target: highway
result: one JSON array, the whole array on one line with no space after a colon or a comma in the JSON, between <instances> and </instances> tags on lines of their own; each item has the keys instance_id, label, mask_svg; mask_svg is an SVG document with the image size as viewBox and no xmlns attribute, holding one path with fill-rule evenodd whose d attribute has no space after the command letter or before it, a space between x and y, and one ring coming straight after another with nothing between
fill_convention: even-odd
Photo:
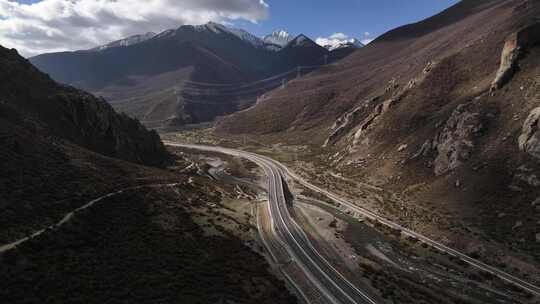
<instances>
[{"instance_id":1,"label":"highway","mask_svg":"<svg viewBox=\"0 0 540 304\"><path fill-rule=\"evenodd\" d=\"M309 272L308 277L314 277L319 282L313 282L318 286L326 287L325 293L331 303L376 303L370 296L356 287L344 277L323 257L314 248L303 231L290 215L287 207L283 190L284 177L287 176L313 191L323 194L335 202L341 204L365 217L373 220L393 229L400 230L403 235L412 237L441 251L456 257L478 269L492 274L536 296L540 296L540 287L532 284L494 267L472 258L467 255L382 217L366 209L360 207L338 196L310 183L290 170L282 164L270 158L252 153L233 149L209 146L182 144L165 142L166 145L222 153L244 158L252 161L262 167L269 180L269 197L272 221L275 223L276 233L285 242L295 259Z\"/></svg>"},{"instance_id":2,"label":"highway","mask_svg":"<svg viewBox=\"0 0 540 304\"><path fill-rule=\"evenodd\" d=\"M218 147L178 144L165 141L166 145L212 152L216 152L244 158L256 163L263 169L268 180L268 194L270 215L275 234L284 245L289 254L305 273L313 285L318 287L325 298L325 303L348 304L374 304L378 303L366 292L357 287L344 276L324 257L317 251L303 230L292 217L288 209L283 186L284 181L281 168L267 158L251 153L242 151ZM301 288L302 284L296 284L297 288Z\"/></svg>"}]
</instances>

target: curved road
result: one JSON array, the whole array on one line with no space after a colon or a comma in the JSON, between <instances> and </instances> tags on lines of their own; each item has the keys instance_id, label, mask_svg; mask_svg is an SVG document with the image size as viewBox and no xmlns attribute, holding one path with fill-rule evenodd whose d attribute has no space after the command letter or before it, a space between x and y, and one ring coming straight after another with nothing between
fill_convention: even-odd
<instances>
[{"instance_id":1,"label":"curved road","mask_svg":"<svg viewBox=\"0 0 540 304\"><path fill-rule=\"evenodd\" d=\"M314 285L321 289L321 293L326 297L325 303L354 304L374 304L378 303L366 292L361 290L346 278L325 258L317 251L302 229L293 219L288 209L283 186L284 180L281 169L272 161L264 157L248 152L224 148L207 146L178 144L165 141L166 145L212 152L217 152L247 159L259 165L264 171L268 179L268 189L270 216L275 235L279 238L294 261L298 263L301 269L306 273L306 277L310 279Z\"/></svg>"},{"instance_id":2,"label":"curved road","mask_svg":"<svg viewBox=\"0 0 540 304\"><path fill-rule=\"evenodd\" d=\"M318 286L326 287L325 293L331 303L376 303L369 295L356 287L335 269L312 245L303 231L291 217L287 208L283 190L284 176L288 176L308 188L322 194L370 219L375 220L388 227L399 230L405 235L415 238L441 251L459 258L474 267L492 274L536 296L540 296L540 287L533 285L499 269L472 258L467 255L429 238L399 225L368 210L357 206L340 197L310 183L294 173L282 164L270 158L252 153L239 150L210 146L181 144L165 141L165 145L222 153L240 157L250 160L262 167L269 179L269 187L270 213L277 235L286 243L294 258L309 272L308 277L315 277L318 282L313 282Z\"/></svg>"}]
</instances>

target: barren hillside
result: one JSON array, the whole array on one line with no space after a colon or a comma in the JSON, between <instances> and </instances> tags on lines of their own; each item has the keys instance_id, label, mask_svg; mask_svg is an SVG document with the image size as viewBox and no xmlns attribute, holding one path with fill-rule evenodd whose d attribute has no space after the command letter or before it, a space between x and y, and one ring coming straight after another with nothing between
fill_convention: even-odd
<instances>
[{"instance_id":1,"label":"barren hillside","mask_svg":"<svg viewBox=\"0 0 540 304\"><path fill-rule=\"evenodd\" d=\"M539 28L540 2L527 0L504 0L479 1L465 0L434 17L390 31L344 60L325 68L305 79L291 82L286 89L273 91L266 100L247 110L225 118L218 123L217 130L223 134L256 134L272 143L306 144L321 150L324 156L320 157L329 167L357 180L383 187L403 197L405 205L387 211L413 227L426 219L432 228L419 225L417 229L444 228L448 243L470 251L479 251L472 239L505 243L506 248L540 258L540 237L537 233L540 222L539 150L537 132L540 101L539 71L540 67ZM457 232L450 228L459 224L469 231ZM433 210L429 217L421 210Z\"/></svg>"}]
</instances>

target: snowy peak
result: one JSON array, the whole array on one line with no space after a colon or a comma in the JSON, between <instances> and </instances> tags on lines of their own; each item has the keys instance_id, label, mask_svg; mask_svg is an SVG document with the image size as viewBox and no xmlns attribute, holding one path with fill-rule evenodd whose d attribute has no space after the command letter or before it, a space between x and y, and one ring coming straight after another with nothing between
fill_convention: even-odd
<instances>
[{"instance_id":1,"label":"snowy peak","mask_svg":"<svg viewBox=\"0 0 540 304\"><path fill-rule=\"evenodd\" d=\"M263 40L265 43L270 44L276 45L282 47L286 46L292 39L292 36L287 32L283 30L277 30L272 33L271 34L264 37Z\"/></svg>"},{"instance_id":2,"label":"snowy peak","mask_svg":"<svg viewBox=\"0 0 540 304\"><path fill-rule=\"evenodd\" d=\"M330 51L333 51L339 49L346 48L350 48L357 49L366 46L357 39L353 38L351 39L345 40L325 45L323 46L326 48Z\"/></svg>"},{"instance_id":3,"label":"snowy peak","mask_svg":"<svg viewBox=\"0 0 540 304\"><path fill-rule=\"evenodd\" d=\"M263 48L265 43L258 37L242 29L230 28L221 24L210 22L208 23L203 25L192 26L195 31L202 32L209 32L215 34L226 34L233 35L245 42L257 48Z\"/></svg>"},{"instance_id":4,"label":"snowy peak","mask_svg":"<svg viewBox=\"0 0 540 304\"><path fill-rule=\"evenodd\" d=\"M139 35L135 35L119 40L91 49L91 51L102 51L113 48L120 47L125 47L141 43L150 39L154 38L157 34L152 32L147 32L149 33Z\"/></svg>"},{"instance_id":5,"label":"snowy peak","mask_svg":"<svg viewBox=\"0 0 540 304\"><path fill-rule=\"evenodd\" d=\"M206 24L193 26L194 29L199 32L208 31L212 32L216 34L225 33L230 33L229 29L225 26L221 24L212 22L210 22Z\"/></svg>"},{"instance_id":6,"label":"snowy peak","mask_svg":"<svg viewBox=\"0 0 540 304\"><path fill-rule=\"evenodd\" d=\"M257 48L261 48L265 46L265 42L260 38L246 31L241 29L232 28L231 27L230 32L242 40L252 45Z\"/></svg>"},{"instance_id":7,"label":"snowy peak","mask_svg":"<svg viewBox=\"0 0 540 304\"><path fill-rule=\"evenodd\" d=\"M326 38L324 37L320 37L316 39L316 43L324 47L330 51L333 51L338 49L347 48L355 49L364 47L365 45L355 38L351 38L347 35L342 33L336 33Z\"/></svg>"}]
</instances>

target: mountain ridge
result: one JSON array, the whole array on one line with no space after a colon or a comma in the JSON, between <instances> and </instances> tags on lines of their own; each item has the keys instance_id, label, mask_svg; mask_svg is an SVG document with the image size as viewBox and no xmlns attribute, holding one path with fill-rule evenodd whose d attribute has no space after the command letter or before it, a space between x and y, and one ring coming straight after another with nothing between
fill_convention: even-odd
<instances>
[{"instance_id":1,"label":"mountain ridge","mask_svg":"<svg viewBox=\"0 0 540 304\"><path fill-rule=\"evenodd\" d=\"M89 51L101 51L112 48L119 47L125 47L144 42L145 41L149 40L155 37L157 34L153 32L148 32L145 34L140 34L134 35L118 40L90 49Z\"/></svg>"},{"instance_id":2,"label":"mountain ridge","mask_svg":"<svg viewBox=\"0 0 540 304\"><path fill-rule=\"evenodd\" d=\"M148 131L136 121L124 115L117 114L108 103L80 90L59 84L40 72L14 50L10 50L0 47L0 64L3 68L0 77L2 81L0 89L3 94L2 102L7 111L21 113L13 117L23 116L23 120L33 121L38 129L62 138L98 153L142 164L153 165L161 165L169 157L157 133Z\"/></svg>"},{"instance_id":3,"label":"mountain ridge","mask_svg":"<svg viewBox=\"0 0 540 304\"><path fill-rule=\"evenodd\" d=\"M99 52L69 52L45 54L30 58L32 63L58 81L87 90L106 99L118 110L138 119L150 127L162 127L213 121L216 117L230 114L247 108L256 102L257 98L266 92L280 86L282 82L295 78L298 74L289 72L299 66L317 67L341 59L355 50L340 50L334 53L322 48L304 35L298 35L283 47L271 44L243 30L231 28L214 22L201 25L184 25L174 30L168 30L147 39L121 47L106 47ZM196 83L217 84L253 83L268 78L274 79L254 86L248 90L225 90L215 86L201 85ZM307 43L303 46L290 44L300 40ZM272 77L283 73L289 73L281 79ZM121 45L123 40L112 44ZM302 70L304 74L313 69Z\"/></svg>"}]
</instances>

